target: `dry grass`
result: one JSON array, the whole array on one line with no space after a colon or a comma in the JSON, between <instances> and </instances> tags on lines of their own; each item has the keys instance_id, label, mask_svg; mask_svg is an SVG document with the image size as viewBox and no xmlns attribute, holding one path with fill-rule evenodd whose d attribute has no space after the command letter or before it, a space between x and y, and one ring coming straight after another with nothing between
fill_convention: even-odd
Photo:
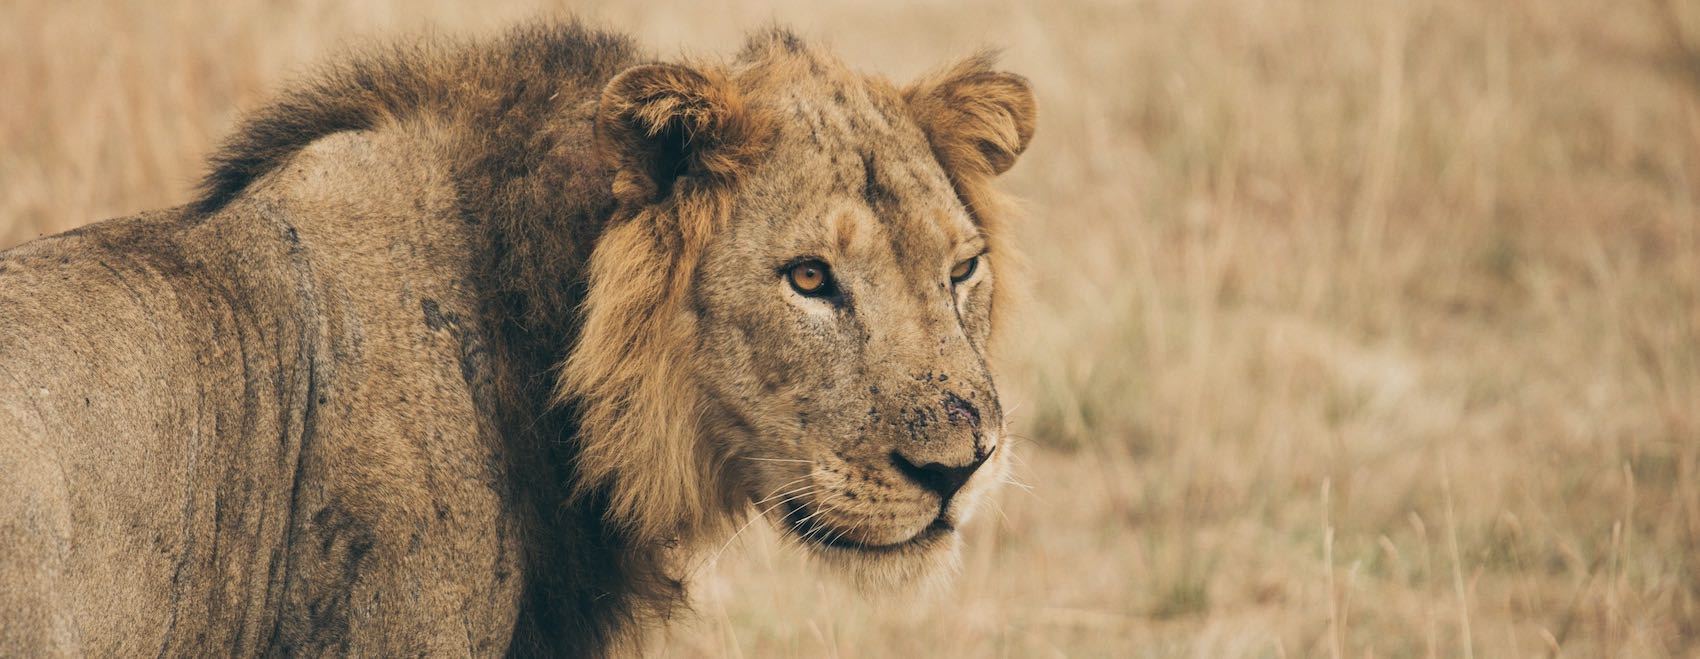
<instances>
[{"instance_id":1,"label":"dry grass","mask_svg":"<svg viewBox=\"0 0 1700 659\"><path fill-rule=\"evenodd\" d=\"M1594 1L1108 0L962 6L889 0L797 6L744 1L644 6L374 2L351 8L335 2L91 3L11 0L0 9L0 246L95 219L185 201L201 153L280 81L347 41L406 31L478 32L565 7L636 32L662 52L725 53L745 28L775 17L830 40L848 61L901 78L985 44L1006 45L1008 66L1032 77L1042 97L1038 142L1009 178L1034 209L1028 240L1039 284L1025 340L1015 341L1005 371L1028 464L1000 507L975 529L962 580L938 602L867 602L826 581L768 534L755 533L698 578L698 615L656 643L669 654L720 656L1054 655L1193 656L1694 656L1700 637L1700 9L1682 0Z\"/></svg>"}]
</instances>

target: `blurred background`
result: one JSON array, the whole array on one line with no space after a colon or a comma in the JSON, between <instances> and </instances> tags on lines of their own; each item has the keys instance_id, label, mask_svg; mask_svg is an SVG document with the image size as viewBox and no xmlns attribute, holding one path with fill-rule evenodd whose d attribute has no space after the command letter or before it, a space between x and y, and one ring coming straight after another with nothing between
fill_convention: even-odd
<instances>
[{"instance_id":1,"label":"blurred background","mask_svg":"<svg viewBox=\"0 0 1700 659\"><path fill-rule=\"evenodd\" d=\"M4 0L0 19L0 249L89 221L186 202L205 155L243 111L342 47L407 33L486 34L523 20L569 12L636 35L659 56L730 54L746 30L775 19L830 44L852 65L902 80L985 46L1003 46L1005 68L1028 75L1039 93L1041 122L1033 147L1005 180L1030 209L1023 231L1036 286L1001 366L1023 463L997 505L972 526L961 579L932 600L868 600L828 578L760 525L696 573L696 611L653 642L654 653L681 656L1667 657L1700 653L1700 2L1689 0L1059 0L1048 2L519 2L230 0L222 3Z\"/></svg>"}]
</instances>

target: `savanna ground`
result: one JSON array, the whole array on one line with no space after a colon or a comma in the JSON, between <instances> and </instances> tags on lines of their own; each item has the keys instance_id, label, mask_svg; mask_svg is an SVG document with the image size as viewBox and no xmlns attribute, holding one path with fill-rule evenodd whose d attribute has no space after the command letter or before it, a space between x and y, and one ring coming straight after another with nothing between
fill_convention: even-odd
<instances>
[{"instance_id":1,"label":"savanna ground","mask_svg":"<svg viewBox=\"0 0 1700 659\"><path fill-rule=\"evenodd\" d=\"M902 79L988 44L1005 46L1005 65L1032 78L1042 105L1037 142L1007 179L1032 210L1024 235L1037 285L1002 370L1025 463L1000 505L973 528L961 579L935 601L865 601L829 579L758 525L697 576L696 614L650 646L657 654L711 656L1693 656L1700 651L1700 37L1700 6L1686 0L1308 0L1144 0L956 5L936 2L682 3L223 2L6 2L0 17L0 247L102 218L186 201L202 155L269 91L344 45L404 32L484 33L535 15L570 11L637 34L661 55L728 53L745 29L776 18L831 43L851 64Z\"/></svg>"}]
</instances>

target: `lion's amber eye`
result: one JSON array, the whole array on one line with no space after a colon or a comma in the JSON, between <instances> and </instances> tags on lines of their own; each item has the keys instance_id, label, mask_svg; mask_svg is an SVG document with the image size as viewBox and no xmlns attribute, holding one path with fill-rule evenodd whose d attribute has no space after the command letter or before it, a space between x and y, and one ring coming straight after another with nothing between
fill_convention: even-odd
<instances>
[{"instance_id":1,"label":"lion's amber eye","mask_svg":"<svg viewBox=\"0 0 1700 659\"><path fill-rule=\"evenodd\" d=\"M824 296L832 294L832 283L829 267L823 262L816 260L809 260L792 265L787 271L786 276L790 284L798 293L809 296Z\"/></svg>"},{"instance_id":2,"label":"lion's amber eye","mask_svg":"<svg viewBox=\"0 0 1700 659\"><path fill-rule=\"evenodd\" d=\"M975 273L979 257L976 256L957 263L950 272L950 278L954 284L959 284L965 281Z\"/></svg>"}]
</instances>

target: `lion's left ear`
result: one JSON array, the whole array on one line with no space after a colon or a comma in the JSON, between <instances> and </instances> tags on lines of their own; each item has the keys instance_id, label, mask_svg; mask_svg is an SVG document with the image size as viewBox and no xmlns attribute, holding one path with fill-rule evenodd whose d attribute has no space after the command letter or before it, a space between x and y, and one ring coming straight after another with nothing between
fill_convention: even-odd
<instances>
[{"instance_id":1,"label":"lion's left ear","mask_svg":"<svg viewBox=\"0 0 1700 659\"><path fill-rule=\"evenodd\" d=\"M904 98L928 137L936 156L953 177L974 176L991 177L1007 171L1025 150L1033 137L1037 113L1034 95L1026 79L1021 76L993 69L994 55L981 54L919 81L904 91Z\"/></svg>"},{"instance_id":2,"label":"lion's left ear","mask_svg":"<svg viewBox=\"0 0 1700 659\"><path fill-rule=\"evenodd\" d=\"M685 179L717 184L729 181L751 164L763 148L763 122L747 107L735 83L718 67L677 64L655 64L636 66L617 75L603 89L596 118L597 148L604 161L615 170L614 192L617 198L642 203L657 201L673 193L677 184Z\"/></svg>"}]
</instances>

